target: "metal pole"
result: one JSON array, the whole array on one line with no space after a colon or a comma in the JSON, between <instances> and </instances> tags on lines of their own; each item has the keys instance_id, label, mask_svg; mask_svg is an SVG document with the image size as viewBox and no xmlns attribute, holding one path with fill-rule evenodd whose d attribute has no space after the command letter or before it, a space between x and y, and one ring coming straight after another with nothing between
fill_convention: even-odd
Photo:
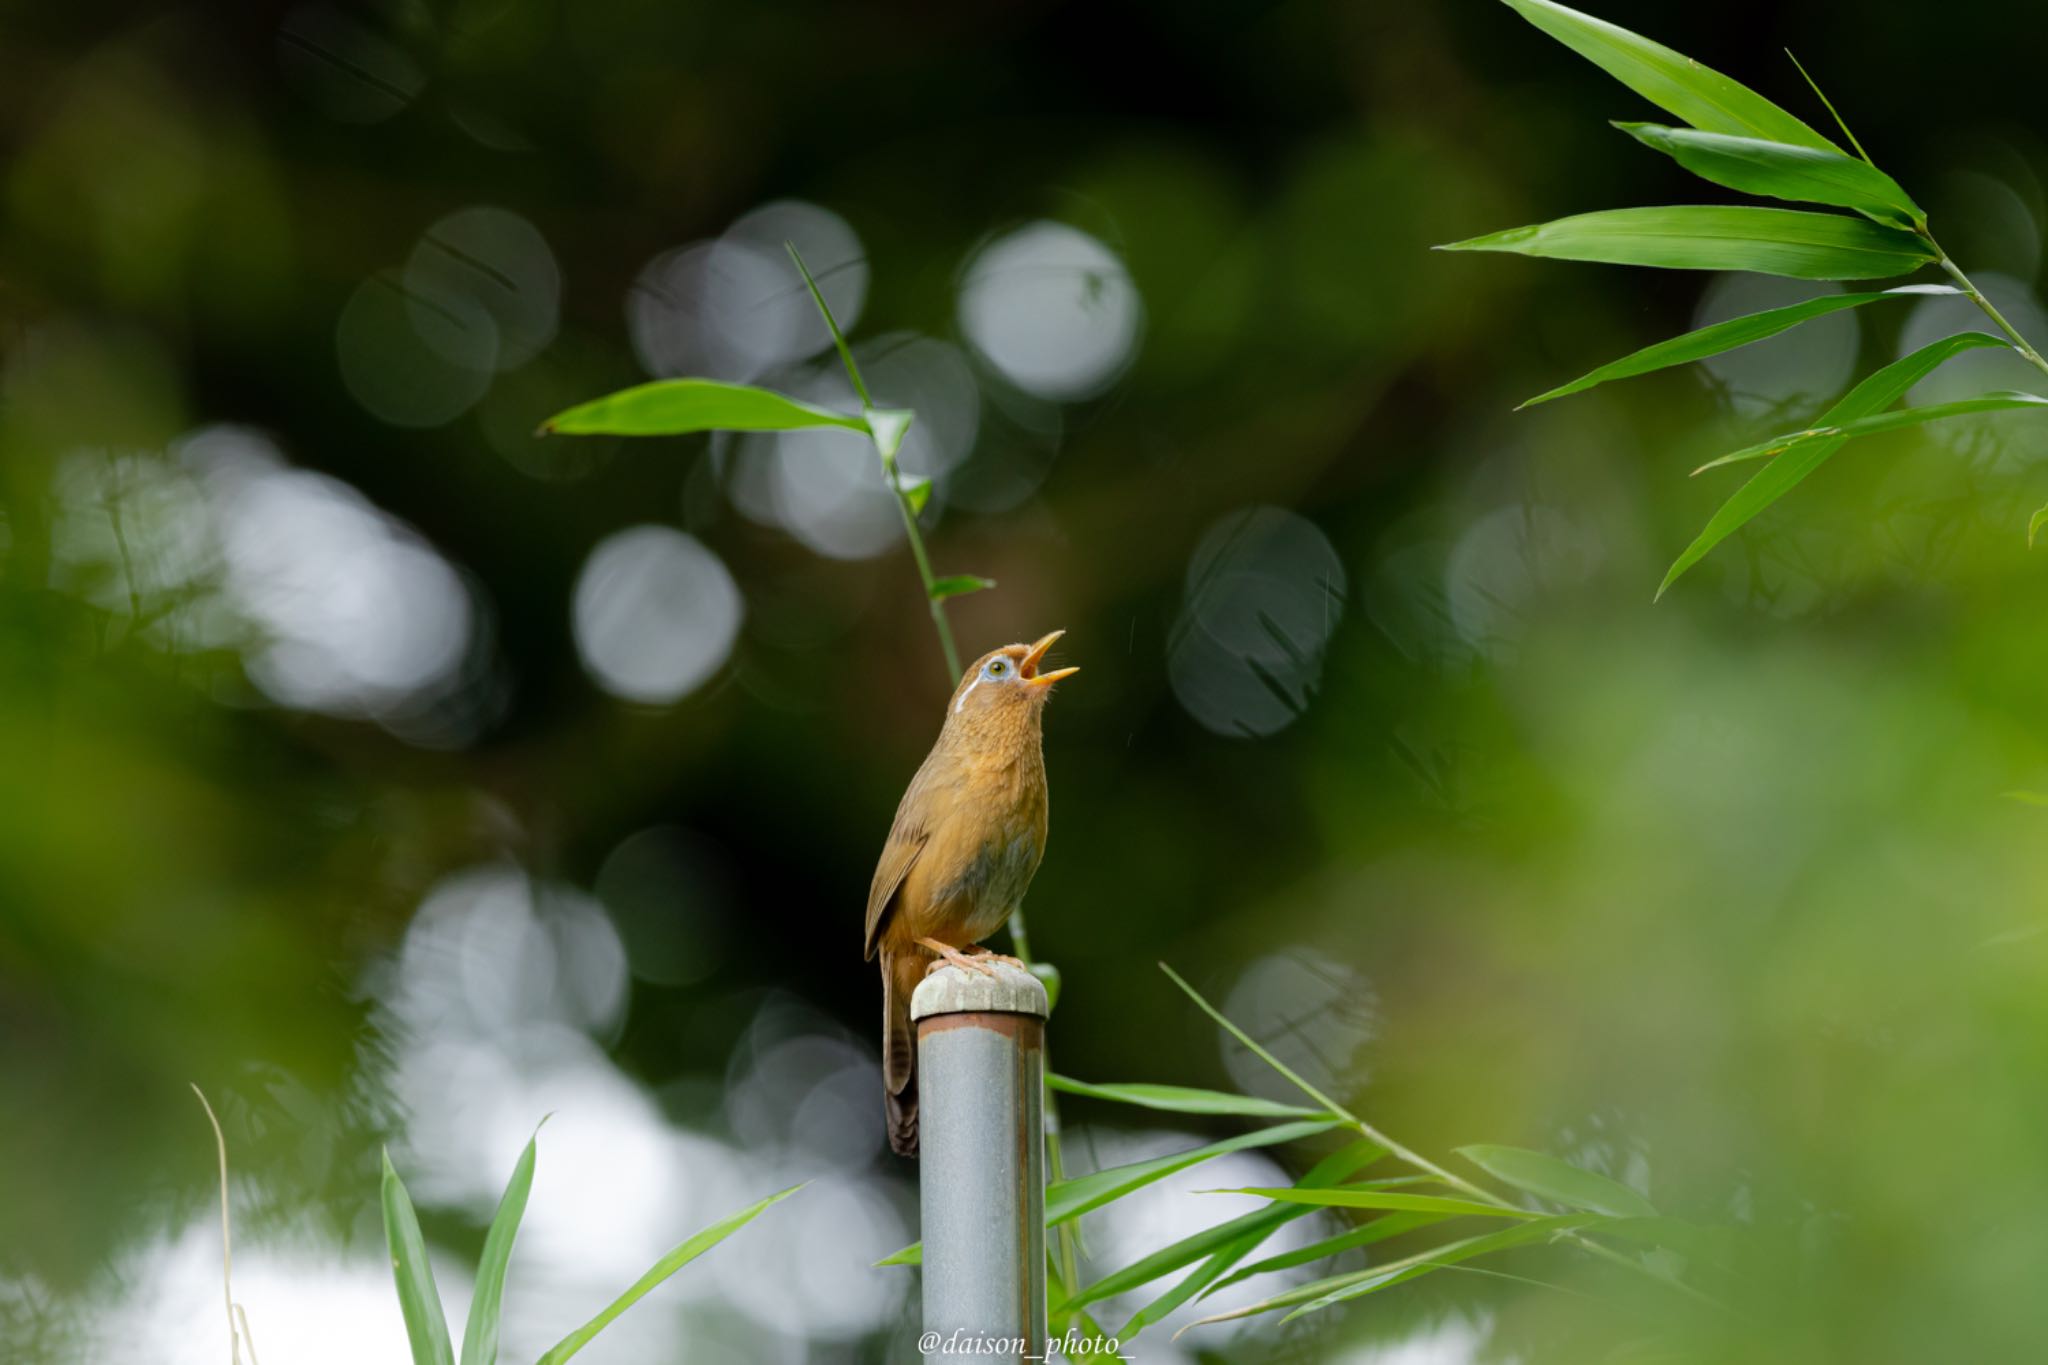
<instances>
[{"instance_id":1,"label":"metal pole","mask_svg":"<svg viewBox=\"0 0 2048 1365\"><path fill-rule=\"evenodd\" d=\"M1043 1133L1044 1023L1050 1008L1043 984L1027 972L996 964L994 977L947 966L927 977L914 993L911 1014L917 1025L924 1349L926 1361L975 1362L1038 1360L1046 1354L1047 1322Z\"/></svg>"}]
</instances>

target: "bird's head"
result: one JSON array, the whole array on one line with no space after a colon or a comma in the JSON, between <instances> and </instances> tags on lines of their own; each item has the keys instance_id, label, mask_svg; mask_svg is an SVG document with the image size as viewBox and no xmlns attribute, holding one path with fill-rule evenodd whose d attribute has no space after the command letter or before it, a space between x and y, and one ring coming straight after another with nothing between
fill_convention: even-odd
<instances>
[{"instance_id":1,"label":"bird's head","mask_svg":"<svg viewBox=\"0 0 2048 1365\"><path fill-rule=\"evenodd\" d=\"M1075 666L1048 670L1041 668L1046 654L1065 631L1054 631L1028 646L1021 644L1006 645L983 655L967 670L948 705L947 728L978 730L1036 720L1053 687L1060 680L1079 671Z\"/></svg>"}]
</instances>

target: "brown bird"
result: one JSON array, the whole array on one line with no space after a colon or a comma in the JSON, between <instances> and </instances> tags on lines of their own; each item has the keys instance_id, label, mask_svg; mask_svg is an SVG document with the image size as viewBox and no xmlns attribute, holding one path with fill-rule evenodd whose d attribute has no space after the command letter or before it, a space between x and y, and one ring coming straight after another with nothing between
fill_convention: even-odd
<instances>
[{"instance_id":1,"label":"brown bird","mask_svg":"<svg viewBox=\"0 0 2048 1365\"><path fill-rule=\"evenodd\" d=\"M916 1156L918 1135L911 997L923 976L944 962L986 972L989 960L1012 962L982 949L963 954L1005 922L1020 903L1041 861L1046 843L1048 798L1041 742L1041 715L1054 683L1079 669L1038 670L1046 653L1064 632L1056 630L1029 646L1011 644L985 654L966 672L952 696L938 740L903 795L872 882L866 914L865 956L879 956L883 986L885 1103L891 1147L900 1155Z\"/></svg>"}]
</instances>

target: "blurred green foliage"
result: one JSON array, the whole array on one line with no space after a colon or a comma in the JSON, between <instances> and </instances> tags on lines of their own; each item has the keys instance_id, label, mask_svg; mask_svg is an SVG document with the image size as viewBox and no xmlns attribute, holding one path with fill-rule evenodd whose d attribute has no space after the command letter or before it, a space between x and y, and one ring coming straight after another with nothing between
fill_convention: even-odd
<instances>
[{"instance_id":1,"label":"blurred green foliage","mask_svg":"<svg viewBox=\"0 0 2048 1365\"><path fill-rule=\"evenodd\" d=\"M0 26L0 1087L0 1343L11 1360L225 1358L217 1281L194 1294L192 1333L161 1317L145 1357L89 1348L165 1242L207 1216L215 1169L186 1082L215 1096L237 1172L237 1292L270 1359L291 1317L242 1267L315 1231L385 1276L374 1181L380 1139L433 1155L406 1060L439 1026L392 1003L436 944L423 906L476 869L518 868L550 933L599 904L633 971L619 1002L526 981L508 1000L575 1022L582 1059L687 1138L746 1149L766 1024L791 1012L871 1046L875 986L855 951L856 905L888 816L944 704L914 569L900 545L835 559L744 510L742 451L705 441L535 442L548 413L650 376L631 311L644 266L777 200L824 206L851 228L869 273L856 336L937 338L966 359L979 417L927 514L934 557L1002 583L952 604L963 652L1061 627L1079 676L1047 718L1053 841L1031 901L1033 949L1063 970L1056 1064L1084 1080L1257 1089L1255 1073L1150 965L1163 957L1315 1084L1425 1152L1483 1142L1548 1151L1632 1184L1674 1217L1754 1225L1755 1322L1700 1319L1598 1262L1514 1252L1580 1295L1449 1273L1269 1333L1180 1340L1236 1358L1333 1358L1462 1323L1475 1359L2027 1360L2048 1324L2030 1277L2047 1260L2048 810L2010 794L2048 792L2041 559L2019 533L2048 488L2026 412L1861 440L1650 605L1649 587L1720 501L1683 472L1818 413L1832 395L1798 378L1838 356L1864 373L1964 323L1921 303L1857 310L1768 341L1764 374L1689 366L1514 414L1527 395L1714 315L1715 279L1427 253L1488 225L1693 197L1686 173L1602 125L1652 112L1495 6L1027 7L994 13L478 0L452 4L8 8ZM1918 6L1815 2L1692 10L1616 2L1604 11L1804 110L1790 45L2004 309L2035 308L2047 214L2035 6L1957 0L1934 47ZM705 676L668 702L622 700L578 631L577 589L594 549L649 522L714 555L745 609ZM1039 219L1082 232L1122 267L1071 271L1075 317L1135 298L1129 356L1076 398L1026 392L961 321L973 261ZM533 226L560 274L557 326L432 294L427 321L376 291L454 213L487 204ZM688 1305L691 1338L739 1358L903 1358L906 1312L871 1257L820 1239L873 1280L874 1317L773 1328L731 1304ZM506 1116L485 1202L408 1172L430 1242L473 1264L502 1172L547 1104ZM805 1210L896 1217L909 1173L862 1155L835 1205L820 1186L705 1259L707 1276ZM1198 561L1241 589L1314 650L1260 654L1189 580ZM307 621L383 630L396 603L460 603L462 623L327 652ZM1070 1096L1068 1165L1081 1175L1127 1115ZM324 594L376 563L397 587L359 611ZM398 696L378 668L433 654L435 687ZM462 358L479 335L537 352L499 371ZM705 582L696 552L660 541L662 582ZM619 649L697 628L657 613ZM814 381L824 342L763 381ZM623 1137L580 1166L627 1169ZM295 550L346 548L294 577ZM1205 1142L1242 1125L1189 1117Z\"/></svg>"}]
</instances>

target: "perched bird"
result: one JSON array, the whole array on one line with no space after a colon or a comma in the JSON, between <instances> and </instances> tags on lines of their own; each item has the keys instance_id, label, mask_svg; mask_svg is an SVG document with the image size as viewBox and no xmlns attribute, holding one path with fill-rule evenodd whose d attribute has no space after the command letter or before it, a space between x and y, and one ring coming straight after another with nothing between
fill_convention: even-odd
<instances>
[{"instance_id":1,"label":"perched bird","mask_svg":"<svg viewBox=\"0 0 2048 1365\"><path fill-rule=\"evenodd\" d=\"M1019 905L1042 859L1047 835L1047 785L1041 745L1041 715L1054 683L1078 671L1073 666L1041 673L1039 664L1064 631L1054 631L1031 645L1011 644L985 654L967 671L950 699L942 731L902 798L872 882L866 914L865 956L879 959L883 984L885 1101L891 1146L899 1155L917 1155L915 1041L910 1014L911 996L924 975L944 962L992 973L988 961L1016 962L980 949L963 953L999 927Z\"/></svg>"}]
</instances>

